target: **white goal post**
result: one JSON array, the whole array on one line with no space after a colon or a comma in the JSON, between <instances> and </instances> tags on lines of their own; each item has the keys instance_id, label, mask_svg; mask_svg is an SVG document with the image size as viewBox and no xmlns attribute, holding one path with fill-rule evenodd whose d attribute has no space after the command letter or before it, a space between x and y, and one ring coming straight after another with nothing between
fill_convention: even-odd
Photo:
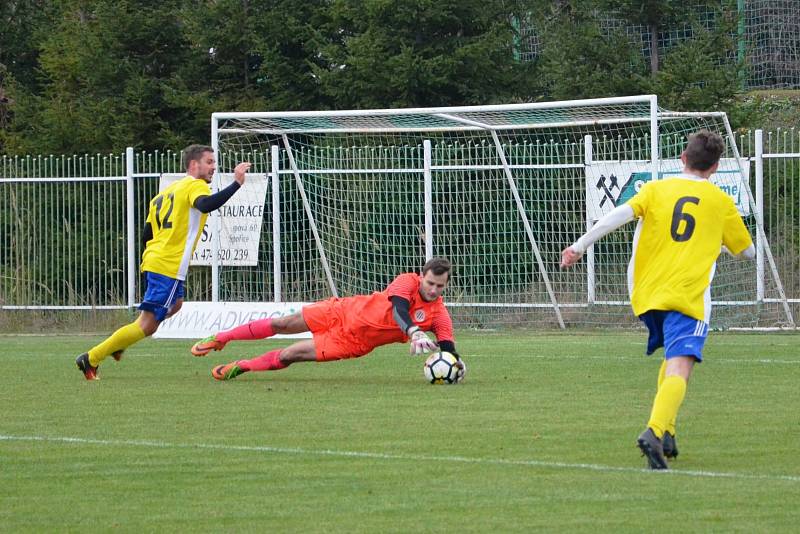
<instances>
[{"instance_id":1,"label":"white goal post","mask_svg":"<svg viewBox=\"0 0 800 534\"><path fill-rule=\"evenodd\" d=\"M637 323L629 308L625 275L633 226L625 227L595 245L577 270L559 271L560 251L575 240L599 215L628 198L645 181L673 173L688 135L702 128L720 133L728 142L720 172L712 179L733 197L757 243L760 263L720 258L711 296L715 304L712 328L743 328L795 326L752 192L748 165L741 159L724 113L677 113L659 109L654 95L556 102L464 107L340 111L213 113L212 140L220 168L232 168L237 161L251 160L253 173L267 180L265 198L249 200L265 205L259 252L249 265L232 265L215 252L212 261L213 302L307 302L380 290L399 272L418 270L433 255L450 257L456 269L445 299L459 327L503 327L630 326ZM226 225L225 217L213 217L212 224Z\"/></svg>"}]
</instances>

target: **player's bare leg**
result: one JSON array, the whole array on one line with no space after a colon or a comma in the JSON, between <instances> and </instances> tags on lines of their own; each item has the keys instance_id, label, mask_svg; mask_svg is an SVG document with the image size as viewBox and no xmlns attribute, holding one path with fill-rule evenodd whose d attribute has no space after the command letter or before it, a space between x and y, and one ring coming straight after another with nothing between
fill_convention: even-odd
<instances>
[{"instance_id":1,"label":"player's bare leg","mask_svg":"<svg viewBox=\"0 0 800 534\"><path fill-rule=\"evenodd\" d=\"M303 317L301 312L284 317L269 318L253 321L226 331L223 331L198 341L191 349L192 354L196 356L204 356L212 350L218 351L223 349L228 342L236 340L252 340L269 338L276 334L294 334L310 331Z\"/></svg>"},{"instance_id":2,"label":"player's bare leg","mask_svg":"<svg viewBox=\"0 0 800 534\"><path fill-rule=\"evenodd\" d=\"M286 348L273 350L250 360L238 360L225 365L214 367L211 374L216 380L228 380L250 371L274 371L282 369L294 363L305 361L316 361L316 349L313 339L300 341Z\"/></svg>"},{"instance_id":3,"label":"player's bare leg","mask_svg":"<svg viewBox=\"0 0 800 534\"><path fill-rule=\"evenodd\" d=\"M274 333L283 334L292 334L301 333L309 331L309 328L301 312L300 312L283 317L278 317L270 319L272 328Z\"/></svg>"},{"instance_id":4,"label":"player's bare leg","mask_svg":"<svg viewBox=\"0 0 800 534\"><path fill-rule=\"evenodd\" d=\"M155 314L149 311L142 311L136 321L139 326L146 336L151 336L157 330L160 323L156 317Z\"/></svg>"},{"instance_id":5,"label":"player's bare leg","mask_svg":"<svg viewBox=\"0 0 800 534\"><path fill-rule=\"evenodd\" d=\"M316 361L316 349L313 339L308 340L303 340L281 350L278 359L286 366L299 362L306 361Z\"/></svg>"}]
</instances>

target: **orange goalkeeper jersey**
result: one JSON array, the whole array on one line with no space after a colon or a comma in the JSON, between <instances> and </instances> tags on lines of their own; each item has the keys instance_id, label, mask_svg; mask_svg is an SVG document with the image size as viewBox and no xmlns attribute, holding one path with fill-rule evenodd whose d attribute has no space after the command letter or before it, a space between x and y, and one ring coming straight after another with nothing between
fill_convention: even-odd
<instances>
[{"instance_id":1,"label":"orange goalkeeper jersey","mask_svg":"<svg viewBox=\"0 0 800 534\"><path fill-rule=\"evenodd\" d=\"M423 300L420 294L421 275L414 273L406 273L399 275L383 292L376 292L370 295L361 295L340 299L343 315L344 329L360 338L362 343L373 348L395 342L406 342L408 338L394 319L390 297L398 296L408 300L410 304L410 316L413 323L425 331L432 331L439 342L444 341L453 341L453 332L452 321L441 297L431 302Z\"/></svg>"}]
</instances>

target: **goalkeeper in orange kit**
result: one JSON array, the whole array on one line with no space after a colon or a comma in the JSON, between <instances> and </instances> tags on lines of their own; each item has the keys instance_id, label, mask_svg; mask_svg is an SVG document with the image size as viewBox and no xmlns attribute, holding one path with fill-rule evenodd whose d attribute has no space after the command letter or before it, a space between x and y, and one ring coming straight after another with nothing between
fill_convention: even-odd
<instances>
[{"instance_id":1,"label":"goalkeeper in orange kit","mask_svg":"<svg viewBox=\"0 0 800 534\"><path fill-rule=\"evenodd\" d=\"M257 320L211 336L196 343L190 350L196 356L204 356L212 350L222 350L227 343L234 340L250 340L267 338L277 334L294 334L311 331L312 339L299 341L285 348L273 350L249 360L239 360L212 368L212 376L218 380L228 380L250 371L273 371L282 369L296 362L313 361L323 362L364 356L381 345L410 341L410 354L423 354L438 349L452 353L458 358L463 373L464 367L455 349L452 321L442 299L442 294L450 279L451 263L443 258L433 258L425 264L421 273L405 273L398 276L384 291L343 298L333 298L306 306L298 313L284 317ZM429 337L426 331L434 332L436 342Z\"/></svg>"}]
</instances>

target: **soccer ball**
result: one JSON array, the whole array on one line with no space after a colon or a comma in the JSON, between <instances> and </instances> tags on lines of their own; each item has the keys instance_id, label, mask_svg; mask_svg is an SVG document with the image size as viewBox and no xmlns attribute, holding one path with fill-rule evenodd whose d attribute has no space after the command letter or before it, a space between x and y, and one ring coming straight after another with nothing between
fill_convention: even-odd
<instances>
[{"instance_id":1,"label":"soccer ball","mask_svg":"<svg viewBox=\"0 0 800 534\"><path fill-rule=\"evenodd\" d=\"M423 370L425 378L430 384L456 384L463 380L466 370L465 365L452 354L448 352L441 351L432 353L426 360L424 364Z\"/></svg>"}]
</instances>

